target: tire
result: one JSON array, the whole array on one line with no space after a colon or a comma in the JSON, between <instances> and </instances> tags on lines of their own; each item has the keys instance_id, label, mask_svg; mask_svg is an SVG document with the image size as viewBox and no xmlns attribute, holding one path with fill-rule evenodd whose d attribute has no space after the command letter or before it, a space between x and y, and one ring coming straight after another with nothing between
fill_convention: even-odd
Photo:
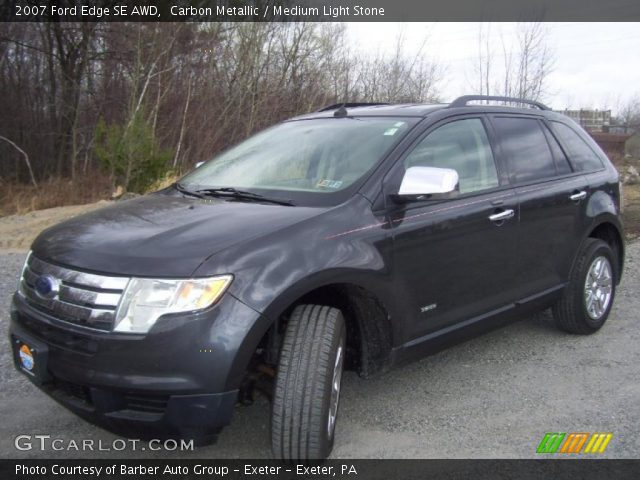
<instances>
[{"instance_id":1,"label":"tire","mask_svg":"<svg viewBox=\"0 0 640 480\"><path fill-rule=\"evenodd\" d=\"M592 334L599 330L608 318L615 297L616 281L618 277L616 255L606 242L598 239L588 238L585 242L579 254L562 297L552 308L556 326L560 329L570 333L579 334ZM604 274L599 279L598 274L599 266L608 270L609 281ZM589 274L589 286L586 282ZM588 287L591 293L587 292Z\"/></svg>"},{"instance_id":2,"label":"tire","mask_svg":"<svg viewBox=\"0 0 640 480\"><path fill-rule=\"evenodd\" d=\"M272 403L271 425L272 451L276 458L287 460L324 459L328 457L333 447L338 401L346 348L346 328L343 316L339 309L317 305L301 305L295 308L288 323L281 350ZM332 385L337 381L337 392L332 398ZM331 426L329 421L332 404L334 407Z\"/></svg>"}]
</instances>

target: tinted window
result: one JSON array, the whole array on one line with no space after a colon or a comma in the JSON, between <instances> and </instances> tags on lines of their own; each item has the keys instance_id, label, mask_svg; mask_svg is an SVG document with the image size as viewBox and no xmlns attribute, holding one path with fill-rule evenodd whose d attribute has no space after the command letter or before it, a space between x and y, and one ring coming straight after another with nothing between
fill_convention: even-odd
<instances>
[{"instance_id":1,"label":"tinted window","mask_svg":"<svg viewBox=\"0 0 640 480\"><path fill-rule=\"evenodd\" d=\"M517 183L551 177L556 175L555 163L538 119L501 117L494 120L495 126L499 134L503 153L508 164L508 168L512 181Z\"/></svg>"},{"instance_id":2,"label":"tinted window","mask_svg":"<svg viewBox=\"0 0 640 480\"><path fill-rule=\"evenodd\" d=\"M545 132L549 145L551 149L556 162L557 170L559 174L567 174L572 172L570 164L565 154L556 139L546 126L542 127Z\"/></svg>"},{"instance_id":3,"label":"tinted window","mask_svg":"<svg viewBox=\"0 0 640 480\"><path fill-rule=\"evenodd\" d=\"M416 166L425 166L454 169L458 172L459 178L460 193L467 193L495 187L499 184L492 151L481 119L465 119L446 124L436 129L421 141L405 160L405 168Z\"/></svg>"},{"instance_id":4,"label":"tinted window","mask_svg":"<svg viewBox=\"0 0 640 480\"><path fill-rule=\"evenodd\" d=\"M560 138L566 147L571 160L577 171L592 171L602 169L603 165L600 159L587 143L571 128L559 122L553 122L553 128Z\"/></svg>"}]
</instances>

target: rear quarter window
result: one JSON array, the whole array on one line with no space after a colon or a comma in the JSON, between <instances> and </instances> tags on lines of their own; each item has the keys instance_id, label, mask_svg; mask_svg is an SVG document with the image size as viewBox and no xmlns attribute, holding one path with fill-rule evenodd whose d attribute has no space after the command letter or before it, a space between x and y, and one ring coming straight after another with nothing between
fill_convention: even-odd
<instances>
[{"instance_id":1,"label":"rear quarter window","mask_svg":"<svg viewBox=\"0 0 640 480\"><path fill-rule=\"evenodd\" d=\"M510 117L497 117L492 120L498 134L501 148L506 161L512 183L520 183L553 177L557 174L555 162L540 123L536 118Z\"/></svg>"},{"instance_id":2,"label":"rear quarter window","mask_svg":"<svg viewBox=\"0 0 640 480\"><path fill-rule=\"evenodd\" d=\"M582 172L588 172L602 169L604 165L599 157L585 141L570 127L562 123L556 121L552 121L552 128L565 147L569 156L571 162L576 170Z\"/></svg>"}]
</instances>

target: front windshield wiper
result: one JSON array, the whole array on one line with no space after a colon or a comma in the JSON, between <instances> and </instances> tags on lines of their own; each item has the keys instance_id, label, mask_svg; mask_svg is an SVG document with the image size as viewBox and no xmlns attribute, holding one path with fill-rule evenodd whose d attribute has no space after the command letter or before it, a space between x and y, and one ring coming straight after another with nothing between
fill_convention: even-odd
<instances>
[{"instance_id":1,"label":"front windshield wiper","mask_svg":"<svg viewBox=\"0 0 640 480\"><path fill-rule=\"evenodd\" d=\"M224 197L229 197L273 203L278 205L295 206L295 205L291 200L269 197L248 191L240 190L230 187L222 187L216 188L199 189L192 193Z\"/></svg>"},{"instance_id":2,"label":"front windshield wiper","mask_svg":"<svg viewBox=\"0 0 640 480\"><path fill-rule=\"evenodd\" d=\"M192 196L198 198L206 198L201 194L195 191L192 191L185 187L177 181L174 185L175 189L182 194Z\"/></svg>"}]
</instances>

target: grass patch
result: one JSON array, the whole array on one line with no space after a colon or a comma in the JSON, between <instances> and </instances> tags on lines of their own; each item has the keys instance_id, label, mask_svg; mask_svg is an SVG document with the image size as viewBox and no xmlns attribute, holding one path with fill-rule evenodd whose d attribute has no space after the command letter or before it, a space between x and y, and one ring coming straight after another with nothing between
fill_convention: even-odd
<instances>
[{"instance_id":1,"label":"grass patch","mask_svg":"<svg viewBox=\"0 0 640 480\"><path fill-rule=\"evenodd\" d=\"M51 179L39 183L37 188L29 184L21 184L3 183L0 178L0 217L17 214L22 215L35 211L56 207L91 204L103 200L111 200L115 193L118 198L124 191L121 187L114 190L110 178L104 175L96 174L89 176L73 179ZM178 180L179 176L173 173L168 173L149 185L145 193L157 191L167 187Z\"/></svg>"},{"instance_id":2,"label":"grass patch","mask_svg":"<svg viewBox=\"0 0 640 480\"><path fill-rule=\"evenodd\" d=\"M0 184L0 217L16 214L25 214L33 211L62 206L86 204L109 198L111 190L111 183L108 177L94 174L89 176L78 178L74 180L66 179L51 179L39 182L37 188L30 184L20 184L4 183Z\"/></svg>"}]
</instances>

